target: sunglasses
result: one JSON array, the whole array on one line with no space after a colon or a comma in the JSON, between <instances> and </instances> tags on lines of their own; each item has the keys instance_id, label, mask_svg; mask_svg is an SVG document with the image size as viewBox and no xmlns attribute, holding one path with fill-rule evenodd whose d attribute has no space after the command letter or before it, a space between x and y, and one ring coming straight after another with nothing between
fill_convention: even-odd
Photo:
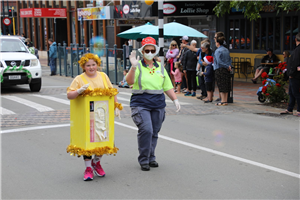
<instances>
[{"instance_id":1,"label":"sunglasses","mask_svg":"<svg viewBox=\"0 0 300 200\"><path fill-rule=\"evenodd\" d=\"M147 50L149 49L143 51L147 54L151 51L152 54L156 52L156 50Z\"/></svg>"},{"instance_id":2,"label":"sunglasses","mask_svg":"<svg viewBox=\"0 0 300 200\"><path fill-rule=\"evenodd\" d=\"M176 46L176 44L172 44L172 46Z\"/></svg>"}]
</instances>

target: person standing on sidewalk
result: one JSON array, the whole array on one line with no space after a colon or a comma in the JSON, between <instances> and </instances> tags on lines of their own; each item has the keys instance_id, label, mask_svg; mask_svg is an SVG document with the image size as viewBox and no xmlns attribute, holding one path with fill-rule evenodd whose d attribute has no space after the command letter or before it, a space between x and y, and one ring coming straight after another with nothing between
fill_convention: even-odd
<instances>
[{"instance_id":1,"label":"person standing on sidewalk","mask_svg":"<svg viewBox=\"0 0 300 200\"><path fill-rule=\"evenodd\" d=\"M214 65L213 65L215 72L215 77L219 90L221 98L221 102L220 102L214 105L220 106L224 106L228 105L227 101L228 97L228 93L230 92L231 88L230 74L231 68L231 59L229 50L223 46L224 42L225 42L225 38L221 32L217 32L214 37L217 49L216 50L214 56Z\"/></svg>"},{"instance_id":2,"label":"person standing on sidewalk","mask_svg":"<svg viewBox=\"0 0 300 200\"><path fill-rule=\"evenodd\" d=\"M284 111L279 114L293 114L293 109L295 105L296 101L297 103L297 111L296 116L300 117L300 67L300 33L298 33L295 39L296 43L296 47L292 53L287 64L287 74L289 77L289 102L287 110Z\"/></svg>"},{"instance_id":3,"label":"person standing on sidewalk","mask_svg":"<svg viewBox=\"0 0 300 200\"><path fill-rule=\"evenodd\" d=\"M183 90L184 88L186 89L182 92L187 92L188 85L187 74L188 73L183 73L182 84ZM184 58L185 54L189 49L185 47L184 46L180 52L180 56L177 61L179 61L181 64ZM189 41L187 40L189 40L188 36L184 36L180 39L182 44L189 45Z\"/></svg>"},{"instance_id":4,"label":"person standing on sidewalk","mask_svg":"<svg viewBox=\"0 0 300 200\"><path fill-rule=\"evenodd\" d=\"M51 72L50 76L56 75L56 68L57 52L57 47L56 42L54 42L52 38L49 38L48 41L49 46L50 44L49 53L49 63Z\"/></svg>"},{"instance_id":5,"label":"person standing on sidewalk","mask_svg":"<svg viewBox=\"0 0 300 200\"><path fill-rule=\"evenodd\" d=\"M190 51L192 50L187 50L182 60L183 70L184 73L187 74L187 78L188 84L187 83L188 89L188 90L185 96L196 96L197 85L196 76L196 69L197 63L198 61L196 52ZM198 43L194 40L191 41L191 46L194 46L196 49L196 45ZM192 91L193 89L193 93Z\"/></svg>"},{"instance_id":6,"label":"person standing on sidewalk","mask_svg":"<svg viewBox=\"0 0 300 200\"><path fill-rule=\"evenodd\" d=\"M127 82L129 85L133 85L130 103L131 111L131 116L138 129L138 135L137 133L139 155L138 160L142 171L149 171L151 167L158 167L158 163L156 161L155 153L158 137L158 133L160 130L165 117L165 109L166 105L164 92L172 100L175 105L178 113L180 109L180 104L174 92L174 88L165 68L158 62L154 59L155 55L159 52L159 48L156 44L155 38L147 37L142 40L142 47L138 50L143 56L142 60L139 60L139 55L136 59L136 52L132 51L129 57L132 66L126 77Z\"/></svg>"}]
</instances>

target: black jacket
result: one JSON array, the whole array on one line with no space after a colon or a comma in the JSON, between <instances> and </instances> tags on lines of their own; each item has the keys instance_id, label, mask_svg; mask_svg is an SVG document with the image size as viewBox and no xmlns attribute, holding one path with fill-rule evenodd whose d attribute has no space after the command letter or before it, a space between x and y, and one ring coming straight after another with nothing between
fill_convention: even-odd
<instances>
[{"instance_id":1,"label":"black jacket","mask_svg":"<svg viewBox=\"0 0 300 200\"><path fill-rule=\"evenodd\" d=\"M269 55L264 56L262 60L261 59L261 63L266 63L267 59L269 62L270 63L274 62L274 63L279 61L278 57L274 54L273 53L271 57L269 57Z\"/></svg>"},{"instance_id":2,"label":"black jacket","mask_svg":"<svg viewBox=\"0 0 300 200\"><path fill-rule=\"evenodd\" d=\"M198 63L197 54L197 53L190 50L188 50L184 55L182 60L183 70L192 71L196 71L197 61Z\"/></svg>"},{"instance_id":3,"label":"black jacket","mask_svg":"<svg viewBox=\"0 0 300 200\"><path fill-rule=\"evenodd\" d=\"M290 58L289 59L288 63L287 64L287 75L292 77L293 78L300 79L300 71L297 70L297 67L300 66L300 43L293 51Z\"/></svg>"}]
</instances>

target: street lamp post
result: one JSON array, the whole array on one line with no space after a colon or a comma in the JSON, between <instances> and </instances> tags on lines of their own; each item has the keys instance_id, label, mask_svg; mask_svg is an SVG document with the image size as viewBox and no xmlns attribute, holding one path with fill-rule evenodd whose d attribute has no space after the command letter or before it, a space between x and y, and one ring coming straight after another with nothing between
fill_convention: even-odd
<instances>
[{"instance_id":1,"label":"street lamp post","mask_svg":"<svg viewBox=\"0 0 300 200\"><path fill-rule=\"evenodd\" d=\"M164 53L163 49L164 45L163 26L164 25L163 12L163 1L158 1L158 17L159 33L159 46L160 50L159 53L159 57L161 61L161 65L164 66Z\"/></svg>"}]
</instances>

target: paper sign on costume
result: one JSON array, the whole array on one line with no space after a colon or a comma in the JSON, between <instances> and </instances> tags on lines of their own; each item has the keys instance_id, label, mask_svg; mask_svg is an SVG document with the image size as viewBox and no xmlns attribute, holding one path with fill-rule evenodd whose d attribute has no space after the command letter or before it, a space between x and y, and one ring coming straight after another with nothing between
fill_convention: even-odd
<instances>
[{"instance_id":1,"label":"paper sign on costume","mask_svg":"<svg viewBox=\"0 0 300 200\"><path fill-rule=\"evenodd\" d=\"M98 142L109 141L108 135L109 129L109 120L108 103L105 101L95 101L97 102L92 101L91 103L90 101L90 142Z\"/></svg>"}]
</instances>

